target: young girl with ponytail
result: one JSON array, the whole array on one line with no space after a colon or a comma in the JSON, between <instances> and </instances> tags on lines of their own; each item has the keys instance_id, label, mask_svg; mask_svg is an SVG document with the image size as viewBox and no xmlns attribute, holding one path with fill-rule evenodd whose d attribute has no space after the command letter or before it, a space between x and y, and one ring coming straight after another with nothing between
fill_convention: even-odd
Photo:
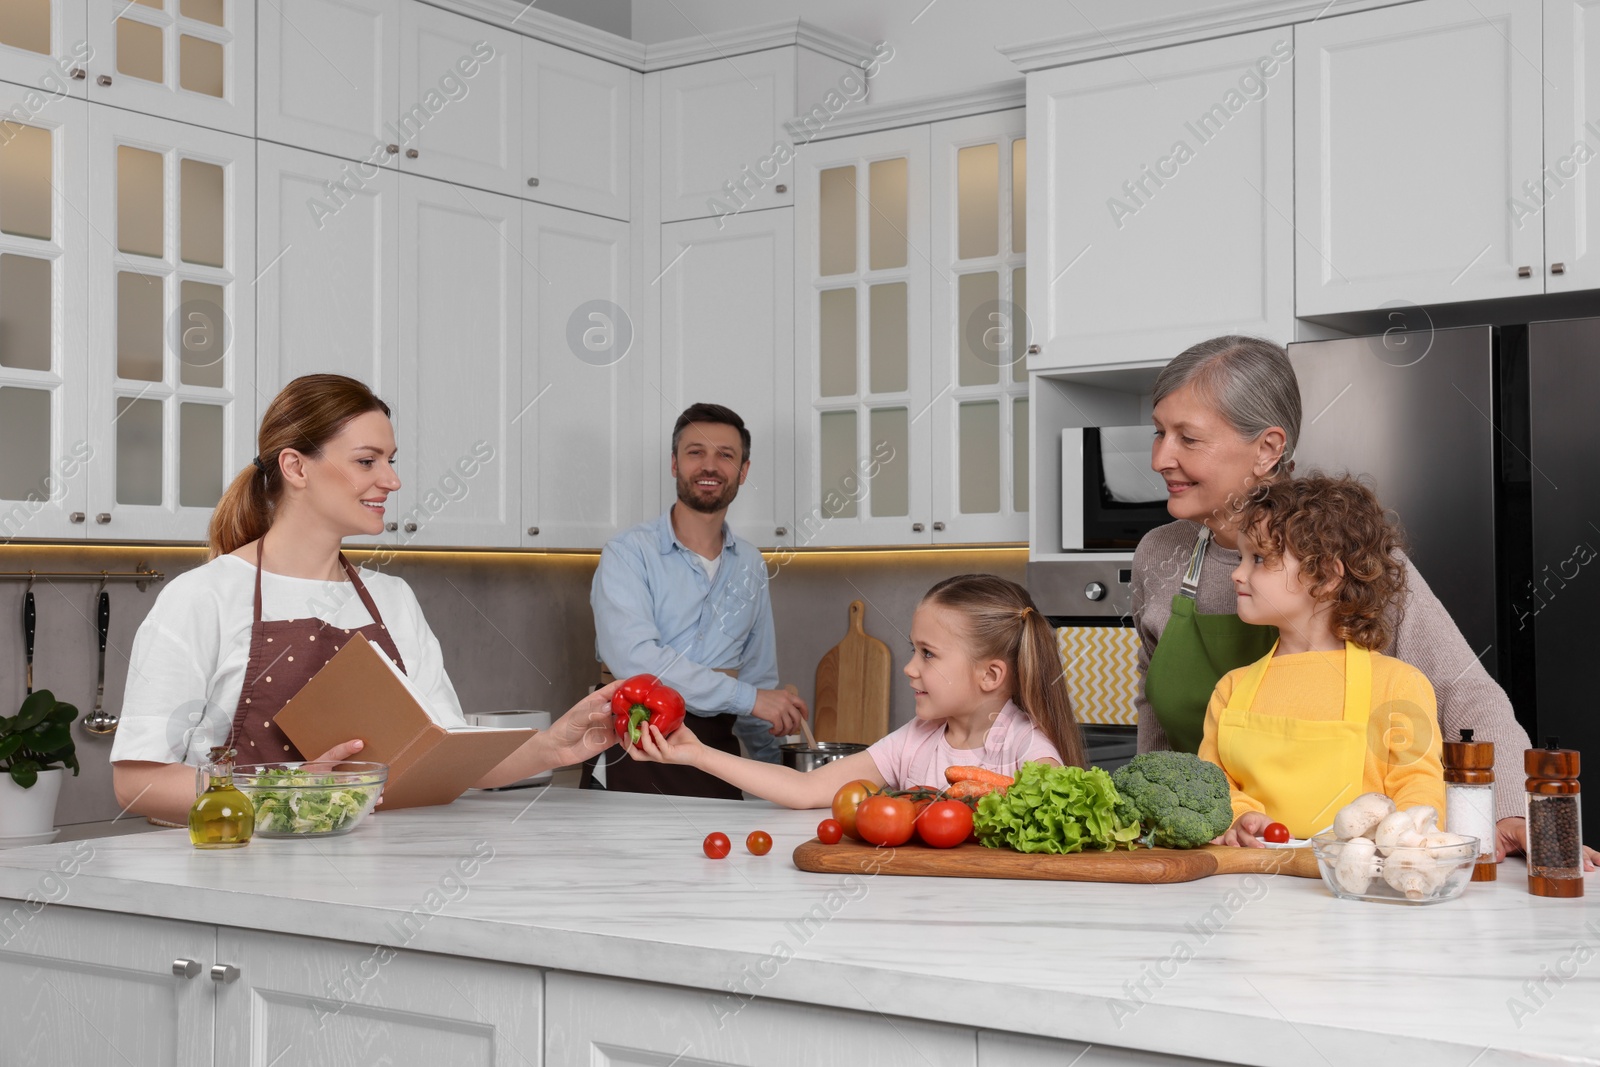
<instances>
[{"instance_id":1,"label":"young girl with ponytail","mask_svg":"<svg viewBox=\"0 0 1600 1067\"><path fill-rule=\"evenodd\" d=\"M681 726L668 737L649 725L630 754L635 758L697 767L759 797L792 808L827 807L840 786L862 778L893 789L943 785L948 766L978 766L1009 776L1025 760L1086 766L1080 731L1070 709L1054 632L1021 585L992 575L963 575L940 582L927 593L914 613L910 637L913 653L903 669L915 692L916 718L863 751L807 772L747 759L702 745L689 729Z\"/></svg>"},{"instance_id":2,"label":"young girl with ponytail","mask_svg":"<svg viewBox=\"0 0 1600 1067\"><path fill-rule=\"evenodd\" d=\"M111 752L116 796L127 810L173 823L183 820L194 798L194 769L215 745L230 745L240 764L353 758L364 745L354 738L322 754L300 753L272 720L276 713L357 632L385 653L426 697L428 713L445 726L465 726L464 716L443 664L441 649L408 585L398 577L354 569L339 550L344 537L382 535L388 498L400 488L389 408L362 383L340 375L321 374L296 378L269 404L258 433L258 454L228 487L211 518L209 562L168 582L134 638L121 721ZM507 784L543 770L583 760L616 742L606 713L611 689L604 689L577 704L549 730L536 735L478 782L479 788Z\"/></svg>"}]
</instances>

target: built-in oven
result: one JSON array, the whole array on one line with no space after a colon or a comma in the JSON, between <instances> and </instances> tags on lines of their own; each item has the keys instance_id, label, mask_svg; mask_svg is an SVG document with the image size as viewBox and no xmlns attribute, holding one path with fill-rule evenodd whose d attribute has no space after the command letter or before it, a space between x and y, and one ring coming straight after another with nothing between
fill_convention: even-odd
<instances>
[{"instance_id":1,"label":"built-in oven","mask_svg":"<svg viewBox=\"0 0 1600 1067\"><path fill-rule=\"evenodd\" d=\"M1138 641L1131 614L1131 552L1072 560L1030 563L1026 579L1031 596L1055 629L1064 682L1082 731L1090 764L1112 770L1126 763L1136 752L1135 698L1138 692Z\"/></svg>"},{"instance_id":2,"label":"built-in oven","mask_svg":"<svg viewBox=\"0 0 1600 1067\"><path fill-rule=\"evenodd\" d=\"M1071 427L1061 430L1062 509L1062 549L1066 551L1103 550L1132 550L1147 532L1172 520L1166 506L1168 494L1163 479L1150 468L1152 429L1151 425L1103 427Z\"/></svg>"}]
</instances>

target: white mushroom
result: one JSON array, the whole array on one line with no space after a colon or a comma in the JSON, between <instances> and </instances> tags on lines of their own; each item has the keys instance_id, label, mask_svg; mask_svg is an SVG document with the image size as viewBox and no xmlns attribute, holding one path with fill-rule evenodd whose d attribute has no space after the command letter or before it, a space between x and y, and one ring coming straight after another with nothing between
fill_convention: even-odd
<instances>
[{"instance_id":1,"label":"white mushroom","mask_svg":"<svg viewBox=\"0 0 1600 1067\"><path fill-rule=\"evenodd\" d=\"M1411 817L1413 824L1418 833L1425 835L1438 832L1437 821L1437 809L1427 805L1419 805L1406 809L1406 813Z\"/></svg>"},{"instance_id":2,"label":"white mushroom","mask_svg":"<svg viewBox=\"0 0 1600 1067\"><path fill-rule=\"evenodd\" d=\"M1382 793L1364 793L1342 808L1335 817L1333 828L1335 836L1342 841L1370 835L1372 831L1383 818L1395 810L1394 802Z\"/></svg>"},{"instance_id":3,"label":"white mushroom","mask_svg":"<svg viewBox=\"0 0 1600 1067\"><path fill-rule=\"evenodd\" d=\"M1460 835L1439 831L1424 835L1423 845L1435 859L1442 861L1466 859L1474 858L1477 854L1477 846L1473 843L1475 839Z\"/></svg>"},{"instance_id":4,"label":"white mushroom","mask_svg":"<svg viewBox=\"0 0 1600 1067\"><path fill-rule=\"evenodd\" d=\"M1372 832L1372 837L1379 851L1386 857L1391 855L1395 849L1420 847L1423 842L1423 834L1418 831L1409 811L1394 811L1379 822Z\"/></svg>"},{"instance_id":5,"label":"white mushroom","mask_svg":"<svg viewBox=\"0 0 1600 1067\"><path fill-rule=\"evenodd\" d=\"M1421 900L1433 894L1441 882L1437 863L1425 848L1397 848L1388 855L1383 864L1382 873L1385 882L1411 900Z\"/></svg>"},{"instance_id":6,"label":"white mushroom","mask_svg":"<svg viewBox=\"0 0 1600 1067\"><path fill-rule=\"evenodd\" d=\"M1366 892L1372 880L1379 872L1379 863L1376 857L1376 847L1373 841L1367 838L1354 838L1344 843L1339 852L1334 869L1334 879L1340 888L1349 894L1358 895Z\"/></svg>"}]
</instances>

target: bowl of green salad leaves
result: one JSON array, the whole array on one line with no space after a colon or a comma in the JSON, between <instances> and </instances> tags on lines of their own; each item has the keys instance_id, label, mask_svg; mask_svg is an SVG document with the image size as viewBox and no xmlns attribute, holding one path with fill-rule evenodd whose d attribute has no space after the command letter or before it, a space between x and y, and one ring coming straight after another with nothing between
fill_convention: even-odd
<instances>
[{"instance_id":1,"label":"bowl of green salad leaves","mask_svg":"<svg viewBox=\"0 0 1600 1067\"><path fill-rule=\"evenodd\" d=\"M255 836L271 838L325 837L346 834L355 828L376 805L388 776L387 764L355 761L307 761L237 766L234 771L233 784L250 799L255 811Z\"/></svg>"}]
</instances>

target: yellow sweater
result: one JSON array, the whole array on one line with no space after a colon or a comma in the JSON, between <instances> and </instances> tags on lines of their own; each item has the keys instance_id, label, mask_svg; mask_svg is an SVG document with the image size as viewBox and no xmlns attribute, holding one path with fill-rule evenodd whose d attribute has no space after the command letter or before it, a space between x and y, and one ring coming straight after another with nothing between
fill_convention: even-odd
<instances>
[{"instance_id":1,"label":"yellow sweater","mask_svg":"<svg viewBox=\"0 0 1600 1067\"><path fill-rule=\"evenodd\" d=\"M1442 750L1434 691L1425 674L1405 662L1375 652L1371 654L1372 704L1365 761L1359 792L1379 792L1391 797L1400 808L1429 804L1439 812L1438 826L1445 823L1445 795L1441 758ZM1343 717L1345 651L1299 653L1274 657L1262 681L1251 710L1256 713L1283 715L1306 721L1333 721ZM1229 779L1235 820L1247 810L1273 815L1274 797L1254 797L1239 789L1239 777L1220 758L1217 742L1217 720L1249 667L1229 671L1219 682L1210 699L1198 756L1222 767Z\"/></svg>"}]
</instances>

